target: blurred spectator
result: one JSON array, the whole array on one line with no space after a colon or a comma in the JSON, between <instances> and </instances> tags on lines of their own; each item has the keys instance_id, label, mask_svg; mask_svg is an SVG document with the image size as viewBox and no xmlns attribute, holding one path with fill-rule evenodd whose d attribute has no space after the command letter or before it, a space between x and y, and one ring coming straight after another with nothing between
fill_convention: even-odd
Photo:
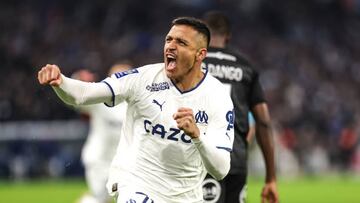
<instances>
[{"instance_id":1,"label":"blurred spectator","mask_svg":"<svg viewBox=\"0 0 360 203\"><path fill-rule=\"evenodd\" d=\"M354 156L355 158L356 149L357 151L358 136L355 131L355 130L351 125L350 127L342 129L338 144L339 144L339 161L343 170L350 169Z\"/></svg>"}]
</instances>

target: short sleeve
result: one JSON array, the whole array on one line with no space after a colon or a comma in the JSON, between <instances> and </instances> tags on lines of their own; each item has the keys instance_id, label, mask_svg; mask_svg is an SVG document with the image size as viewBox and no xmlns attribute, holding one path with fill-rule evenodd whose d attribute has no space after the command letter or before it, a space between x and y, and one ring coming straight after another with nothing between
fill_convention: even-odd
<instances>
[{"instance_id":1,"label":"short sleeve","mask_svg":"<svg viewBox=\"0 0 360 203\"><path fill-rule=\"evenodd\" d=\"M263 88L260 82L258 73L256 73L252 81L250 93L250 105L253 106L254 106L259 103L266 102L264 94Z\"/></svg>"}]
</instances>

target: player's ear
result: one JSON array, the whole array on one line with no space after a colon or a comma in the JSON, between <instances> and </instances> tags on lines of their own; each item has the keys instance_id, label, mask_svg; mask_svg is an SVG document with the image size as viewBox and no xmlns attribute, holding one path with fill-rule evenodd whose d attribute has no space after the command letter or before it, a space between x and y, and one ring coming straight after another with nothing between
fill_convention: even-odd
<instances>
[{"instance_id":1,"label":"player's ear","mask_svg":"<svg viewBox=\"0 0 360 203\"><path fill-rule=\"evenodd\" d=\"M205 59L207 53L207 49L205 48L200 48L197 52L197 54L196 55L198 60L201 61Z\"/></svg>"}]
</instances>

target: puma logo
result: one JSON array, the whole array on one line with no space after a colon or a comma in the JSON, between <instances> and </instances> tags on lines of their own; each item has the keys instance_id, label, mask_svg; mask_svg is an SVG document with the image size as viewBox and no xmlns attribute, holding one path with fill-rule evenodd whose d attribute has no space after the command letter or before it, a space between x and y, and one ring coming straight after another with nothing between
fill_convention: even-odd
<instances>
[{"instance_id":1,"label":"puma logo","mask_svg":"<svg viewBox=\"0 0 360 203\"><path fill-rule=\"evenodd\" d=\"M163 103L164 105L165 101L161 104L157 101L154 99L153 98L153 103L154 103L159 106L161 111L162 111Z\"/></svg>"}]
</instances>

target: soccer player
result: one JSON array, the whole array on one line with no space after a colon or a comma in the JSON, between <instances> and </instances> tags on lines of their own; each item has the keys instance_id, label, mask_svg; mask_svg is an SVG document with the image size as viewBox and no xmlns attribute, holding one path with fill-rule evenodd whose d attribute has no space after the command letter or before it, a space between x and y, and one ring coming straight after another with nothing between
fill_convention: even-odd
<instances>
[{"instance_id":1,"label":"soccer player","mask_svg":"<svg viewBox=\"0 0 360 203\"><path fill-rule=\"evenodd\" d=\"M264 97L263 90L259 81L259 74L246 59L236 52L226 47L230 39L230 24L228 18L220 12L214 11L204 14L204 20L210 29L211 35L211 39L210 46L207 57L204 61L203 68L212 75L228 86L234 106L234 110L236 117L234 126L235 130L233 152L231 155L231 168L227 177L219 183L215 180L211 179L206 179L204 183L204 191L206 191L204 199L210 202L227 203L241 203L245 202L246 196L247 158L247 137L249 129L248 112L251 111L255 119L256 139L263 152L266 168L266 182L262 192L262 202L266 202L277 203L278 201L274 161L274 153L270 120L267 104Z\"/></svg>"},{"instance_id":2,"label":"soccer player","mask_svg":"<svg viewBox=\"0 0 360 203\"><path fill-rule=\"evenodd\" d=\"M123 102L111 108L110 108L102 104L86 105L75 106L80 112L89 116L89 127L90 127L88 136L82 150L82 154L81 158L85 169L85 177L89 192L85 194L80 198L79 203L110 203L112 199L106 188L106 183L108 179L109 168L112 160L115 154L120 137L121 128L125 118L126 110L127 106L126 102ZM88 70L82 69L73 74L72 78L88 82L95 82L95 75ZM131 66L127 63L119 63L112 66L109 71L109 76L115 73L129 70Z\"/></svg>"},{"instance_id":3,"label":"soccer player","mask_svg":"<svg viewBox=\"0 0 360 203\"><path fill-rule=\"evenodd\" d=\"M86 104L103 103L113 106L125 100L128 104L126 117L117 151L112 163L108 184L109 190L117 196L117 203L143 202L164 203L192 203L203 202L202 183L207 173L211 174L217 180L223 179L227 174L230 168L230 154L233 142L233 124L234 118L232 101L221 82L201 70L201 64L207 53L207 49L210 39L210 32L206 25L200 20L190 17L181 17L173 20L171 27L165 39L164 46L164 63L152 64L133 69L126 72L116 73L99 83L88 83L68 78L61 74L59 66L47 64L38 73L39 84L50 84L61 99L65 102L71 104Z\"/></svg>"}]
</instances>

